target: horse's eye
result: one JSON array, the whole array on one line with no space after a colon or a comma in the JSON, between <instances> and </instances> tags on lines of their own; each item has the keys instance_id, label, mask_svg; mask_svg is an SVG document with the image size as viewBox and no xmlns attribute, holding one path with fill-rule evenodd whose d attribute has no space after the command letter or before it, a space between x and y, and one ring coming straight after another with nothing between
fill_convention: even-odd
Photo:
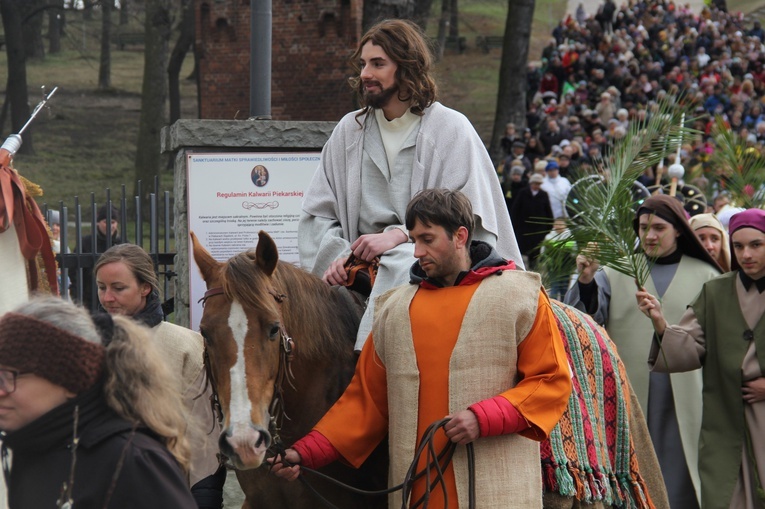
<instances>
[{"instance_id":1,"label":"horse's eye","mask_svg":"<svg viewBox=\"0 0 765 509\"><path fill-rule=\"evenodd\" d=\"M275 340L280 330L279 324L277 323L272 325L269 331L269 335L270 339Z\"/></svg>"}]
</instances>

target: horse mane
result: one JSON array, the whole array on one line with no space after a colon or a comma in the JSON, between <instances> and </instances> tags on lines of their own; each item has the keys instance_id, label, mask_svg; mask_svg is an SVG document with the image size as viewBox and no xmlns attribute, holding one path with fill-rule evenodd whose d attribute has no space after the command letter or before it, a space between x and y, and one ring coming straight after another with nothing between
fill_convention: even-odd
<instances>
[{"instance_id":1,"label":"horse mane","mask_svg":"<svg viewBox=\"0 0 765 509\"><path fill-rule=\"evenodd\" d=\"M255 249L233 256L226 264L222 272L222 287L227 298L238 301L245 307L267 317L271 320L277 320L280 312L279 304L269 290L286 297L281 304L281 311L286 331L295 341L297 355L307 359L336 358L351 353L362 311L356 308L344 289L333 288L314 275L291 264L279 260L273 275L269 278L257 265Z\"/></svg>"}]
</instances>

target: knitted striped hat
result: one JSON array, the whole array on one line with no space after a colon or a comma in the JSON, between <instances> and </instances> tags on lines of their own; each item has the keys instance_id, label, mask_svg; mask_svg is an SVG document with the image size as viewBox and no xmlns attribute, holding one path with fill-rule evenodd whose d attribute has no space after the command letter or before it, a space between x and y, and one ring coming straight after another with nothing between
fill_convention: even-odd
<instances>
[{"instance_id":1,"label":"knitted striped hat","mask_svg":"<svg viewBox=\"0 0 765 509\"><path fill-rule=\"evenodd\" d=\"M32 373L77 394L93 386L98 380L103 372L105 349L101 344L93 343L48 323L26 315L10 312L0 318L0 365L16 369L21 373Z\"/></svg>"}]
</instances>

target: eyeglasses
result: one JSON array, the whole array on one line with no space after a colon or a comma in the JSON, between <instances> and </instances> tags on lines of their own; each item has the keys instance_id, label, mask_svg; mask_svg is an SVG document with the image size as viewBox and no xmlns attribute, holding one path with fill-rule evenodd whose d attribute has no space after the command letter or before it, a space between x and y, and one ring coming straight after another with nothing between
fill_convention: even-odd
<instances>
[{"instance_id":1,"label":"eyeglasses","mask_svg":"<svg viewBox=\"0 0 765 509\"><path fill-rule=\"evenodd\" d=\"M6 369L0 369L0 389L7 394L13 393L16 389L16 382L18 375L19 377L20 372L16 370Z\"/></svg>"}]
</instances>

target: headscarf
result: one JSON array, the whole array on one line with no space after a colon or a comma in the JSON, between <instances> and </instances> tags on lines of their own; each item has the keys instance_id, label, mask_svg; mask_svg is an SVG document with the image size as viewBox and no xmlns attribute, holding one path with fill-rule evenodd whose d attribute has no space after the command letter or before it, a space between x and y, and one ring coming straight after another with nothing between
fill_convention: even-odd
<instances>
[{"instance_id":1,"label":"headscarf","mask_svg":"<svg viewBox=\"0 0 765 509\"><path fill-rule=\"evenodd\" d=\"M731 217L729 225L729 231L731 239L731 251L733 251L732 244L732 235L738 230L744 228L753 228L762 232L765 233L765 210L757 209L749 209L738 213ZM733 257L731 265L731 270L741 270L736 257Z\"/></svg>"},{"instance_id":2,"label":"headscarf","mask_svg":"<svg viewBox=\"0 0 765 509\"><path fill-rule=\"evenodd\" d=\"M721 260L717 260L725 271L731 266L731 251L727 232L718 218L714 214L708 213L692 216L689 221L691 227L695 232L702 228L709 227L718 230L721 234L721 239L722 239L720 256Z\"/></svg>"},{"instance_id":3,"label":"headscarf","mask_svg":"<svg viewBox=\"0 0 765 509\"><path fill-rule=\"evenodd\" d=\"M632 226L639 237L639 217L644 214L653 214L670 223L681 234L677 239L678 248L682 254L704 261L722 273L722 269L718 263L706 250L696 236L689 223L681 202L676 198L666 195L652 195L644 201L638 210Z\"/></svg>"}]
</instances>

